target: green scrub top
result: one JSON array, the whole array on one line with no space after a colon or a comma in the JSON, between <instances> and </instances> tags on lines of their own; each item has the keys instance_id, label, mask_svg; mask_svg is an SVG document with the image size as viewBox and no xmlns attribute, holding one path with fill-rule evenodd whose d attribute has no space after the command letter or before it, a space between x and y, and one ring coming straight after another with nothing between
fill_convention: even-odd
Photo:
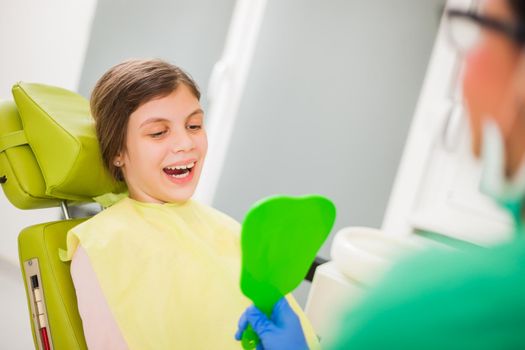
<instances>
[{"instance_id":1,"label":"green scrub top","mask_svg":"<svg viewBox=\"0 0 525 350\"><path fill-rule=\"evenodd\" d=\"M491 248L472 247L461 251L439 251L427 252L406 260L392 269L381 283L366 296L362 303L355 307L340 320L337 340L329 349L518 349L525 349L525 240L521 236L509 243Z\"/></svg>"}]
</instances>

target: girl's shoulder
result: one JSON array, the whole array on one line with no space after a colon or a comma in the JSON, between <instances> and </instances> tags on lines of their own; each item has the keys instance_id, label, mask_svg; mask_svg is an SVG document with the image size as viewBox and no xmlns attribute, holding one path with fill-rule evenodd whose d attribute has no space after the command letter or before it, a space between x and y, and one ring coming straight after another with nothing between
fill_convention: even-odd
<instances>
[{"instance_id":1,"label":"girl's shoulder","mask_svg":"<svg viewBox=\"0 0 525 350\"><path fill-rule=\"evenodd\" d=\"M81 245L87 248L99 245L103 245L126 232L137 221L133 219L136 215L132 207L123 199L112 206L98 213L92 217L69 230L67 234L66 243L67 247L65 261L71 260L78 246Z\"/></svg>"}]
</instances>

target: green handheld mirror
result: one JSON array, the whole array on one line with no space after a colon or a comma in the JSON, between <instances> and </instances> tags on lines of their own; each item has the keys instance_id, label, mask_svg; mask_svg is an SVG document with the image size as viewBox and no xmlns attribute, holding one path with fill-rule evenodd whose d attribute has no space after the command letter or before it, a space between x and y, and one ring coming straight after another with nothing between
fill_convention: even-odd
<instances>
[{"instance_id":1,"label":"green handheld mirror","mask_svg":"<svg viewBox=\"0 0 525 350\"><path fill-rule=\"evenodd\" d=\"M274 305L278 300L292 291L299 285L306 275L318 251L332 229L335 220L336 210L334 204L329 200L317 194L301 197L275 196L264 199L254 204L245 217L242 226L241 238L242 258L242 266L240 283L243 294L252 300L254 305L270 317ZM254 349L259 341L256 333L249 325L242 336L242 345L244 349Z\"/></svg>"}]
</instances>

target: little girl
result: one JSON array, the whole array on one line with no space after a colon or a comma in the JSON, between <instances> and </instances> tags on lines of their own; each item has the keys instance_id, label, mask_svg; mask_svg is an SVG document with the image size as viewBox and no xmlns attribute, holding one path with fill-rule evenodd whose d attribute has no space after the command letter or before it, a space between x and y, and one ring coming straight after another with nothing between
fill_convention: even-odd
<instances>
[{"instance_id":1,"label":"little girl","mask_svg":"<svg viewBox=\"0 0 525 350\"><path fill-rule=\"evenodd\" d=\"M240 262L239 224L225 214L191 200L200 176L207 149L207 137L203 125L204 113L199 103L200 93L194 81L179 68L161 60L130 60L117 65L104 74L94 88L90 102L103 161L114 178L127 184L129 195L69 232L67 243L73 281L75 287L87 345L92 349L240 349L232 334L239 316L250 303L239 290ZM292 297L287 297L299 315L310 347L318 347L314 333Z\"/></svg>"}]
</instances>

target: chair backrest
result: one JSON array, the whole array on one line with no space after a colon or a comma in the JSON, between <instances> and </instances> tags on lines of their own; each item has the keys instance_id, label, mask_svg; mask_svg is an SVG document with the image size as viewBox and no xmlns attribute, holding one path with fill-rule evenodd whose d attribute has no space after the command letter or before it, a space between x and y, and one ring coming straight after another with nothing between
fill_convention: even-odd
<instances>
[{"instance_id":1,"label":"chair backrest","mask_svg":"<svg viewBox=\"0 0 525 350\"><path fill-rule=\"evenodd\" d=\"M88 101L81 96L68 90L40 84L18 83L13 88L14 101L0 101L0 182L6 196L13 205L22 209L29 209L71 205L92 201L94 197L110 192L119 193L126 189L124 184L113 180L102 164L94 127L94 121L90 115ZM19 256L25 285L34 342L37 349L87 349L78 312L75 293L69 270L69 263L61 262L58 250L66 248L66 234L72 228L86 218L45 223L26 228L19 235Z\"/></svg>"}]
</instances>

